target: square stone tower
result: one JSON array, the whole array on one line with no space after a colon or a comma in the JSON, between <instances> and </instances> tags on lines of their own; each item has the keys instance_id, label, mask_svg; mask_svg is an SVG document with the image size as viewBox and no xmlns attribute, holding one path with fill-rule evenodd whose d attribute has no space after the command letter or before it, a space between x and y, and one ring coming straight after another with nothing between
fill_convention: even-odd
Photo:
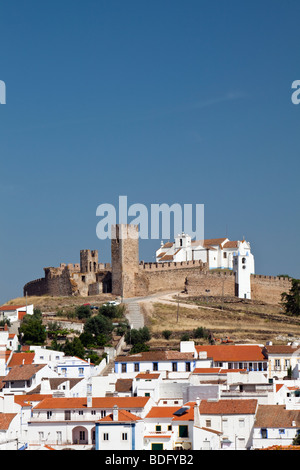
<instances>
[{"instance_id":1,"label":"square stone tower","mask_svg":"<svg viewBox=\"0 0 300 470\"><path fill-rule=\"evenodd\" d=\"M83 273L96 273L98 270L98 250L81 250L80 253L80 272Z\"/></svg>"},{"instance_id":2,"label":"square stone tower","mask_svg":"<svg viewBox=\"0 0 300 470\"><path fill-rule=\"evenodd\" d=\"M112 293L125 298L134 297L136 290L136 275L139 269L139 233L137 225L122 224L112 225L111 253L112 273Z\"/></svg>"}]
</instances>

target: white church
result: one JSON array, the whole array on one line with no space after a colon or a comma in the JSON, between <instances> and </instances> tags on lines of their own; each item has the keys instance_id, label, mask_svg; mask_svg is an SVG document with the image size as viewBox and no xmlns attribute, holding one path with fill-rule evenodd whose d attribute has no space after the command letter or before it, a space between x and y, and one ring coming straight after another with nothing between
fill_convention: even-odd
<instances>
[{"instance_id":1,"label":"white church","mask_svg":"<svg viewBox=\"0 0 300 470\"><path fill-rule=\"evenodd\" d=\"M201 260L209 266L209 269L227 269L235 271L236 281L236 297L251 299L251 291L250 280L251 274L255 274L254 257L251 251L250 243L245 240L239 241L231 241L227 238L207 239L193 242L188 234L182 233L177 236L174 242L161 243L161 247L156 252L156 263L173 262L180 262Z\"/></svg>"}]
</instances>

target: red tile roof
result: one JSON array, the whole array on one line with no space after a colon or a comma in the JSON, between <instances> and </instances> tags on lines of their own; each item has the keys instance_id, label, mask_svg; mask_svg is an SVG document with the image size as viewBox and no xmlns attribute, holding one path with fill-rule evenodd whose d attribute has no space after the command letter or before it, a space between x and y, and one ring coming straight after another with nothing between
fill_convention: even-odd
<instances>
[{"instance_id":1,"label":"red tile roof","mask_svg":"<svg viewBox=\"0 0 300 470\"><path fill-rule=\"evenodd\" d=\"M118 422L134 422L140 420L141 420L141 418L125 410L118 410ZM97 421L101 423L103 422L106 423L117 422L113 420L113 413L112 413Z\"/></svg>"},{"instance_id":2,"label":"red tile roof","mask_svg":"<svg viewBox=\"0 0 300 470\"><path fill-rule=\"evenodd\" d=\"M284 405L259 405L256 416L255 427L260 428L295 428L295 435L297 430L300 426L300 410L287 410ZM295 424L295 426L292 425Z\"/></svg>"},{"instance_id":3,"label":"red tile roof","mask_svg":"<svg viewBox=\"0 0 300 470\"><path fill-rule=\"evenodd\" d=\"M116 404L119 409L142 408L146 405L150 398L148 397L92 397L92 408L107 408L112 409ZM71 398L49 398L42 401L37 405L36 405L35 409L79 409L87 407L87 397L73 397Z\"/></svg>"},{"instance_id":4,"label":"red tile roof","mask_svg":"<svg viewBox=\"0 0 300 470\"><path fill-rule=\"evenodd\" d=\"M214 362L232 362L255 361L266 361L266 359L262 352L262 348L258 345L210 345L206 346L194 346L198 354L201 352L207 352L207 357L213 358Z\"/></svg>"},{"instance_id":5,"label":"red tile roof","mask_svg":"<svg viewBox=\"0 0 300 470\"><path fill-rule=\"evenodd\" d=\"M11 422L16 415L17 417L17 414L13 413L0 413L0 430L6 430L8 429Z\"/></svg>"},{"instance_id":6,"label":"red tile roof","mask_svg":"<svg viewBox=\"0 0 300 470\"><path fill-rule=\"evenodd\" d=\"M9 362L8 367L11 367L24 364L32 364L34 360L35 354L34 352L30 352L26 353L15 353L13 354L11 359Z\"/></svg>"},{"instance_id":7,"label":"red tile roof","mask_svg":"<svg viewBox=\"0 0 300 470\"><path fill-rule=\"evenodd\" d=\"M207 415L218 415L249 414L255 414L258 403L256 399L244 399L240 400L236 399L228 400L223 400L216 401L202 400L200 403L200 414Z\"/></svg>"},{"instance_id":8,"label":"red tile roof","mask_svg":"<svg viewBox=\"0 0 300 470\"><path fill-rule=\"evenodd\" d=\"M157 419L162 418L169 418L173 421L190 421L194 419L194 413L193 404L190 404L187 408L186 412L179 416L173 413L184 407L164 406L153 406L147 415L146 418L153 418Z\"/></svg>"},{"instance_id":9,"label":"red tile roof","mask_svg":"<svg viewBox=\"0 0 300 470\"><path fill-rule=\"evenodd\" d=\"M14 311L18 309L26 308L26 305L4 305L0 307L0 311Z\"/></svg>"}]
</instances>

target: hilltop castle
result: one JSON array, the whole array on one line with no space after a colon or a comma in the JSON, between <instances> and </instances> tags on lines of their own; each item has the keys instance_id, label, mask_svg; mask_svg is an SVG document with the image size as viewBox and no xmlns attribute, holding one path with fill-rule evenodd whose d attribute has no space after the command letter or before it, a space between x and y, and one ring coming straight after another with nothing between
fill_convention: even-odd
<instances>
[{"instance_id":1,"label":"hilltop castle","mask_svg":"<svg viewBox=\"0 0 300 470\"><path fill-rule=\"evenodd\" d=\"M205 295L208 291L211 296L233 296L263 301L269 303L278 303L281 299L281 293L290 289L290 283L289 279L270 276L259 276L254 274L254 260L247 242L231 242L227 239L213 239L222 240L220 249L223 254L223 260L230 258L232 262L232 267L215 271L210 266L211 258L208 253L206 261L202 259L188 259L180 261L173 259L164 260L162 255L168 246L164 245L156 253L159 261L152 263L139 262L139 239L138 226L121 224L113 226L114 236L111 241L111 264L98 263L98 251L80 250L80 264L62 264L58 267L44 267L45 277L27 283L24 287L24 295L70 296L75 295L86 297L103 293L108 293L125 298L148 295L155 292L177 290L184 291L190 295ZM205 244L201 246L206 252L213 251L214 245L210 245L210 250ZM230 257L224 255L225 251Z\"/></svg>"}]
</instances>

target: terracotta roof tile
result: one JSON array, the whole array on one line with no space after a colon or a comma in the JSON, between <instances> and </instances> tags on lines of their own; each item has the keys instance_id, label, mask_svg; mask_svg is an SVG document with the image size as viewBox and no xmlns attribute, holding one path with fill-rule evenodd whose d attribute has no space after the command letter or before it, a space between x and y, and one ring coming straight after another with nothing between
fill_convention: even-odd
<instances>
[{"instance_id":1,"label":"terracotta roof tile","mask_svg":"<svg viewBox=\"0 0 300 470\"><path fill-rule=\"evenodd\" d=\"M300 426L300 410L286 410L285 405L259 405L256 416L255 427L258 428L290 428L295 427L295 432ZM293 426L293 422L295 422L296 426Z\"/></svg>"},{"instance_id":2,"label":"terracotta roof tile","mask_svg":"<svg viewBox=\"0 0 300 470\"><path fill-rule=\"evenodd\" d=\"M258 403L256 399L244 399L240 400L236 399L228 400L221 400L214 402L215 401L202 400L200 403L200 414L219 415L248 414L255 414Z\"/></svg>"},{"instance_id":3,"label":"terracotta roof tile","mask_svg":"<svg viewBox=\"0 0 300 470\"><path fill-rule=\"evenodd\" d=\"M214 362L232 362L255 361L266 361L266 359L262 352L262 348L258 345L210 345L206 346L196 346L195 348L198 353L206 351L207 353L207 357L213 358Z\"/></svg>"},{"instance_id":4,"label":"terracotta roof tile","mask_svg":"<svg viewBox=\"0 0 300 470\"><path fill-rule=\"evenodd\" d=\"M16 415L17 417L17 414L13 413L0 413L0 430L6 430L8 429L11 422Z\"/></svg>"},{"instance_id":5,"label":"terracotta roof tile","mask_svg":"<svg viewBox=\"0 0 300 470\"><path fill-rule=\"evenodd\" d=\"M141 418L125 410L118 410L118 422L132 422L136 421L141 420ZM112 413L97 421L101 423L102 422L108 423L113 422L117 422L113 420L113 413Z\"/></svg>"},{"instance_id":6,"label":"terracotta roof tile","mask_svg":"<svg viewBox=\"0 0 300 470\"><path fill-rule=\"evenodd\" d=\"M33 376L40 370L47 366L44 364L39 364L41 365L35 364L25 364L23 365L13 366L12 368L7 375L3 378L3 382L22 380L29 380Z\"/></svg>"},{"instance_id":7,"label":"terracotta roof tile","mask_svg":"<svg viewBox=\"0 0 300 470\"><path fill-rule=\"evenodd\" d=\"M149 400L149 397L92 397L92 408L107 408L112 409L116 405L120 408L118 409L142 408L146 405ZM38 404L34 409L79 409L87 407L87 397L73 397L71 398L51 398L45 399Z\"/></svg>"},{"instance_id":8,"label":"terracotta roof tile","mask_svg":"<svg viewBox=\"0 0 300 470\"><path fill-rule=\"evenodd\" d=\"M190 360L194 358L194 353L184 353L177 351L160 351L156 350L152 351L143 352L127 356L120 356L116 357L115 362L133 362L158 361L179 360Z\"/></svg>"},{"instance_id":9,"label":"terracotta roof tile","mask_svg":"<svg viewBox=\"0 0 300 470\"><path fill-rule=\"evenodd\" d=\"M22 365L24 360L24 364L32 364L34 360L35 354L34 352L29 352L27 353L15 353L13 354L11 359L8 364L8 367L14 367L12 366Z\"/></svg>"}]
</instances>

